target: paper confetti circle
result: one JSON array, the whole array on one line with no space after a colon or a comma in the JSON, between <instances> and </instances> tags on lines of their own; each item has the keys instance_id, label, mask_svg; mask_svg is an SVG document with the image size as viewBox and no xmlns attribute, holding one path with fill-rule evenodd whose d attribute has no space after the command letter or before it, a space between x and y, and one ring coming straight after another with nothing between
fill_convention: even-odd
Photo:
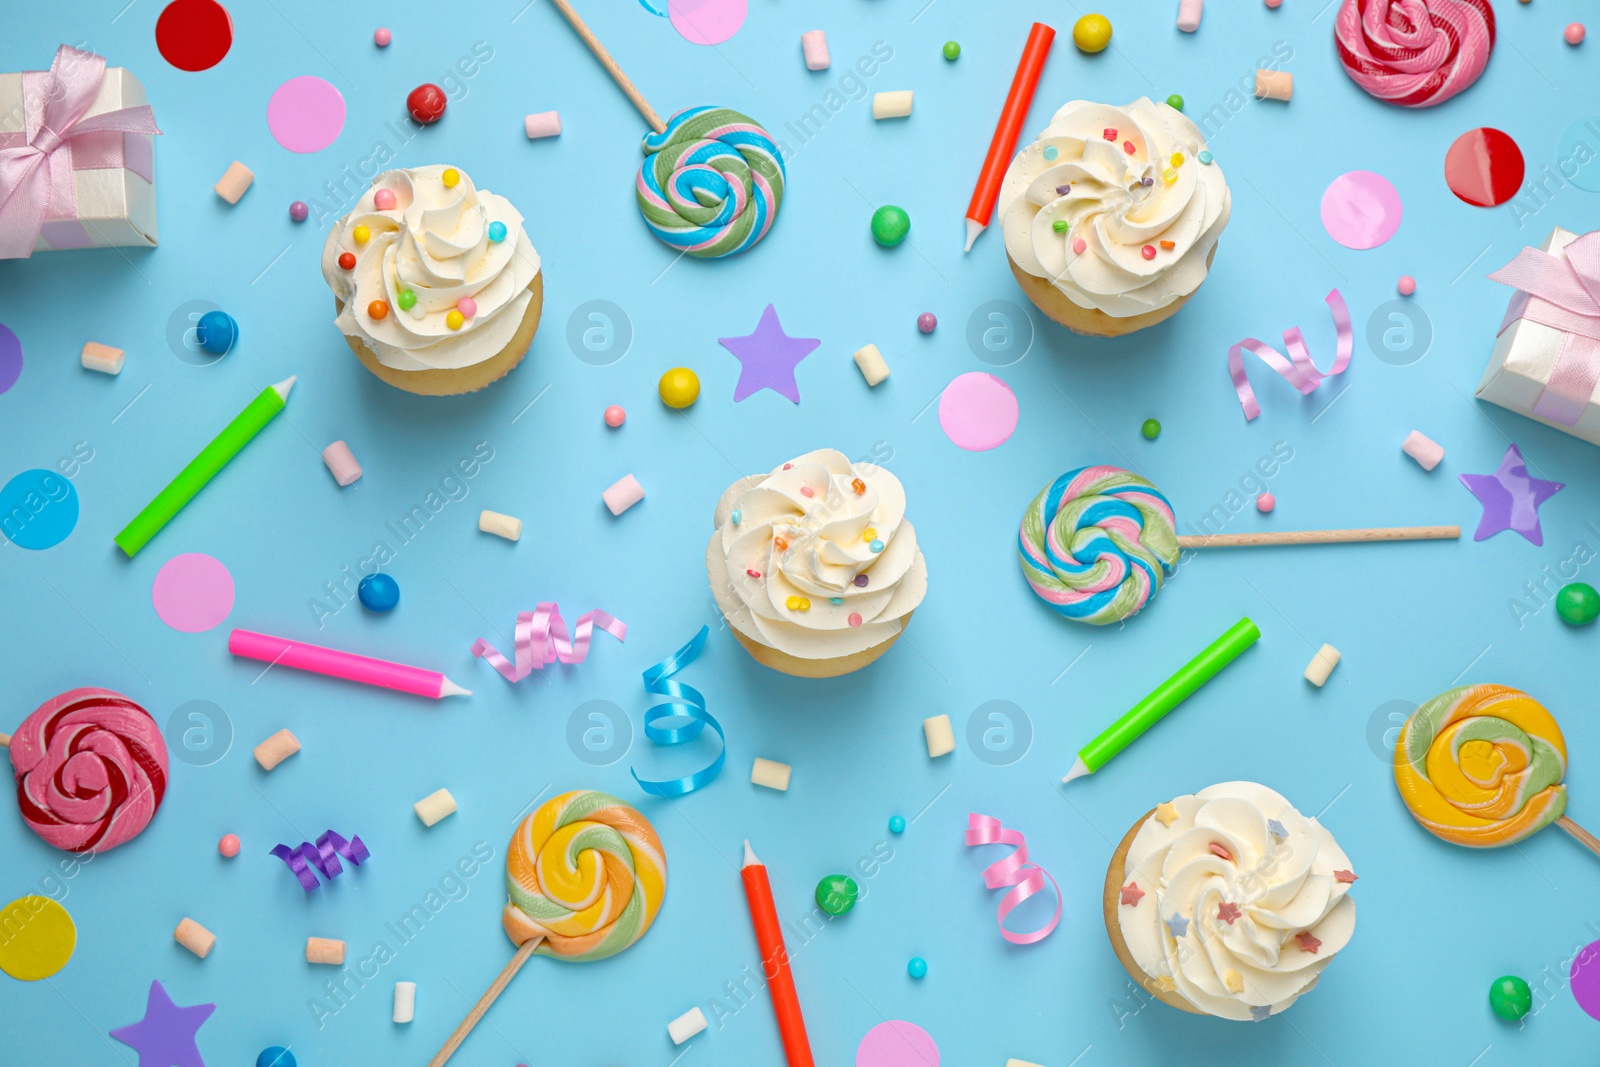
<instances>
[{"instance_id":1,"label":"paper confetti circle","mask_svg":"<svg viewBox=\"0 0 1600 1067\"><path fill-rule=\"evenodd\" d=\"M968 372L958 376L947 385L939 400L938 416L941 427L952 442L966 451L985 451L993 449L1006 442L1015 431L1019 420L1019 405L1016 395L1004 381L986 372Z\"/></svg>"},{"instance_id":2,"label":"paper confetti circle","mask_svg":"<svg viewBox=\"0 0 1600 1067\"><path fill-rule=\"evenodd\" d=\"M160 568L152 585L151 596L156 613L169 627L184 633L200 633L214 628L227 618L235 601L235 583L226 566L214 557L201 553L187 553L173 557Z\"/></svg>"},{"instance_id":3,"label":"paper confetti circle","mask_svg":"<svg viewBox=\"0 0 1600 1067\"><path fill-rule=\"evenodd\" d=\"M343 130L346 117L346 104L339 90L322 78L308 75L292 78L280 85L269 100L267 112L268 125L273 138L283 147L293 152L304 154L320 151L334 142Z\"/></svg>"},{"instance_id":4,"label":"paper confetti circle","mask_svg":"<svg viewBox=\"0 0 1600 1067\"><path fill-rule=\"evenodd\" d=\"M75 924L66 909L58 903L43 896L29 895L14 900L0 910L0 928L5 932L0 938L0 970L21 981L38 981L58 973L73 956L76 940Z\"/></svg>"}]
</instances>

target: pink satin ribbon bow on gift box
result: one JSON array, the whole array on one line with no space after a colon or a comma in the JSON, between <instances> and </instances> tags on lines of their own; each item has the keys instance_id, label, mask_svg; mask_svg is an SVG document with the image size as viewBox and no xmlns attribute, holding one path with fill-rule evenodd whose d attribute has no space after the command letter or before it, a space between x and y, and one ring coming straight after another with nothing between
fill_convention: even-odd
<instances>
[{"instance_id":1,"label":"pink satin ribbon bow on gift box","mask_svg":"<svg viewBox=\"0 0 1600 1067\"><path fill-rule=\"evenodd\" d=\"M100 56L62 44L49 71L23 73L24 132L0 133L0 258L28 258L47 224L52 228L46 238L52 247L90 247L94 243L78 220L74 170L139 168L127 149L126 134L160 135L148 104L83 118L99 92L107 62ZM151 178L149 162L146 158L142 175Z\"/></svg>"},{"instance_id":2,"label":"pink satin ribbon bow on gift box","mask_svg":"<svg viewBox=\"0 0 1600 1067\"><path fill-rule=\"evenodd\" d=\"M1566 246L1564 258L1526 246L1511 263L1488 276L1490 280L1520 289L1500 327L1499 333L1521 318L1562 331L1565 336L1544 389L1532 409L1535 416L1569 427L1576 425L1585 411L1600 377L1600 230L1580 236Z\"/></svg>"}]
</instances>

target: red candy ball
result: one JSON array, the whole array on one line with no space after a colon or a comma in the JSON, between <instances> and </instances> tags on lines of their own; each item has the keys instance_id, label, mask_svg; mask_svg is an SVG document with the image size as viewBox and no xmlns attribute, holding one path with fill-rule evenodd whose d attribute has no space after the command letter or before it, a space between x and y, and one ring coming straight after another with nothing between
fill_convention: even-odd
<instances>
[{"instance_id":1,"label":"red candy ball","mask_svg":"<svg viewBox=\"0 0 1600 1067\"><path fill-rule=\"evenodd\" d=\"M345 270L353 270L357 263L356 257L353 253L345 252L338 257L338 262L341 268Z\"/></svg>"},{"instance_id":2,"label":"red candy ball","mask_svg":"<svg viewBox=\"0 0 1600 1067\"><path fill-rule=\"evenodd\" d=\"M447 104L446 94L439 86L426 82L412 91L407 98L407 110L414 120L423 124L431 124L438 121L444 114Z\"/></svg>"}]
</instances>

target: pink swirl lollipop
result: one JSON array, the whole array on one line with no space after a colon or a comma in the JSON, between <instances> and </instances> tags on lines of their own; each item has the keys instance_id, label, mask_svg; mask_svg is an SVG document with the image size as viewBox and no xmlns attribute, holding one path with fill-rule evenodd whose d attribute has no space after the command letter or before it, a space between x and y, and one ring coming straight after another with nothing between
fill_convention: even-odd
<instances>
[{"instance_id":1,"label":"pink swirl lollipop","mask_svg":"<svg viewBox=\"0 0 1600 1067\"><path fill-rule=\"evenodd\" d=\"M1496 22L1489 0L1345 0L1334 25L1338 53L1347 73L1362 89L1377 98L1405 107L1435 106L1471 86L1483 72L1495 41Z\"/></svg>"},{"instance_id":2,"label":"pink swirl lollipop","mask_svg":"<svg viewBox=\"0 0 1600 1067\"><path fill-rule=\"evenodd\" d=\"M48 844L73 852L105 851L134 837L147 826L162 801L168 778L168 753L159 728L145 709L120 693L100 688L77 688L52 698L27 717L9 742L22 818Z\"/></svg>"}]
</instances>

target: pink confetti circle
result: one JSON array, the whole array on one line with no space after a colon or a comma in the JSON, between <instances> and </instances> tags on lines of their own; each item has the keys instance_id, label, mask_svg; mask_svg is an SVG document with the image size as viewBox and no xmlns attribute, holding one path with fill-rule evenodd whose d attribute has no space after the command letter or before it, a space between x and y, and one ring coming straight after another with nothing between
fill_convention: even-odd
<instances>
[{"instance_id":1,"label":"pink confetti circle","mask_svg":"<svg viewBox=\"0 0 1600 1067\"><path fill-rule=\"evenodd\" d=\"M344 129L346 115L346 105L341 93L330 83L316 76L299 76L286 81L273 94L266 109L270 133L279 144L290 151L303 154L319 151L333 143Z\"/></svg>"},{"instance_id":2,"label":"pink confetti circle","mask_svg":"<svg viewBox=\"0 0 1600 1067\"><path fill-rule=\"evenodd\" d=\"M1574 957L1570 970L1570 986L1573 996L1582 1010L1595 1019L1600 1019L1600 941L1595 941L1584 948Z\"/></svg>"},{"instance_id":3,"label":"pink confetti circle","mask_svg":"<svg viewBox=\"0 0 1600 1067\"><path fill-rule=\"evenodd\" d=\"M908 1021L893 1020L881 1023L869 1030L858 1047L855 1061L856 1067L938 1067L940 1060L937 1044L925 1030Z\"/></svg>"},{"instance_id":4,"label":"pink confetti circle","mask_svg":"<svg viewBox=\"0 0 1600 1067\"><path fill-rule=\"evenodd\" d=\"M163 622L179 632L196 633L208 631L224 621L234 605L235 589L233 578L225 565L213 557L202 553L188 553L173 557L160 568L152 586L151 597L156 612Z\"/></svg>"},{"instance_id":5,"label":"pink confetti circle","mask_svg":"<svg viewBox=\"0 0 1600 1067\"><path fill-rule=\"evenodd\" d=\"M1378 247L1394 237L1402 221L1403 207L1399 193L1389 179L1370 171L1350 171L1336 178L1326 189L1321 202L1321 219L1325 229L1335 241L1348 248L1363 250Z\"/></svg>"},{"instance_id":6,"label":"pink confetti circle","mask_svg":"<svg viewBox=\"0 0 1600 1067\"><path fill-rule=\"evenodd\" d=\"M748 0L669 0L668 11L672 25L686 40L699 45L715 45L730 39L741 27L747 16Z\"/></svg>"},{"instance_id":7,"label":"pink confetti circle","mask_svg":"<svg viewBox=\"0 0 1600 1067\"><path fill-rule=\"evenodd\" d=\"M1016 395L1004 381L987 372L969 372L957 376L940 395L938 416L941 427L949 439L960 448L969 451L985 451L993 449L1006 442L1015 431L1019 420L1019 405Z\"/></svg>"}]
</instances>

